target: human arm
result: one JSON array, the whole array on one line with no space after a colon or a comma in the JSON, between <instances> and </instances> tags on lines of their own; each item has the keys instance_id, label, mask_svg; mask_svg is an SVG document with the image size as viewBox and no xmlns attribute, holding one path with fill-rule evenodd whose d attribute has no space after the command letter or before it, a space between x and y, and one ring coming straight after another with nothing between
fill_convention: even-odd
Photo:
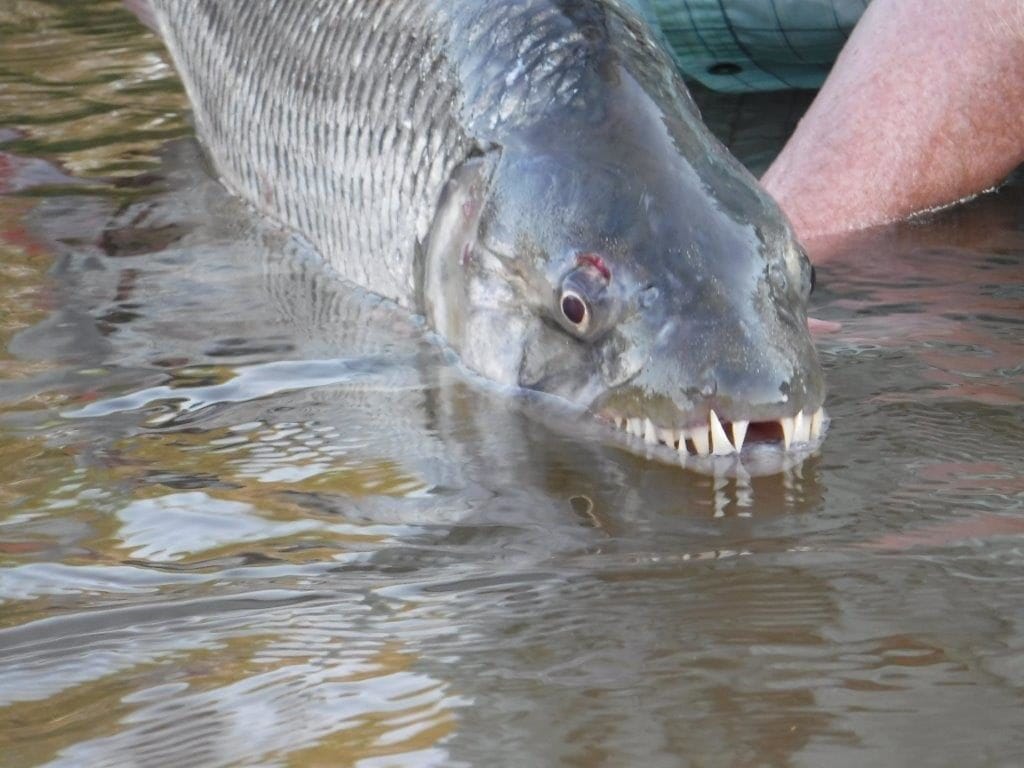
<instances>
[{"instance_id":1,"label":"human arm","mask_svg":"<svg viewBox=\"0 0 1024 768\"><path fill-rule=\"evenodd\" d=\"M805 239L881 224L974 195L1002 181L1024 158L1024 2L1009 0L874 0L851 35L826 83L782 152L761 180L791 218L799 237Z\"/></svg>"}]
</instances>

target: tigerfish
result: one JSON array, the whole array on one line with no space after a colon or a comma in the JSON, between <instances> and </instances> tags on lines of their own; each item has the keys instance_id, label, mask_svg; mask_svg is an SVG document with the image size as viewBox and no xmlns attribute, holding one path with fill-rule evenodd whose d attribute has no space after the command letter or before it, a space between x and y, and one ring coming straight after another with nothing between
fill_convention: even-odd
<instances>
[{"instance_id":1,"label":"tigerfish","mask_svg":"<svg viewBox=\"0 0 1024 768\"><path fill-rule=\"evenodd\" d=\"M224 185L309 241L339 276L420 313L469 368L494 381L563 398L633 436L636 445L662 443L684 456L735 455L757 434L786 448L820 438L826 383L806 322L814 270L777 205L707 129L673 62L643 18L620 0L135 0L131 4L163 38L193 106L197 133Z\"/></svg>"}]
</instances>

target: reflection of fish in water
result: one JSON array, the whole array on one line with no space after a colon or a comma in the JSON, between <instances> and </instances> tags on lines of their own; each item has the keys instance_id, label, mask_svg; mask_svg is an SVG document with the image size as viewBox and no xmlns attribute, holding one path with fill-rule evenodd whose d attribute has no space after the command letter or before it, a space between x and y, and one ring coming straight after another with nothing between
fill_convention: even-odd
<instances>
[{"instance_id":1,"label":"reflection of fish in water","mask_svg":"<svg viewBox=\"0 0 1024 768\"><path fill-rule=\"evenodd\" d=\"M751 177L707 132L670 61L637 17L615 0L500 3L413 1L152 0L145 10L172 53L195 108L198 131L225 183L257 207L306 236L341 276L423 313L471 368L496 381L557 395L652 443L664 443L683 454L733 454L749 434L807 444L820 434L825 382L805 322L812 270L779 211Z\"/></svg>"}]
</instances>

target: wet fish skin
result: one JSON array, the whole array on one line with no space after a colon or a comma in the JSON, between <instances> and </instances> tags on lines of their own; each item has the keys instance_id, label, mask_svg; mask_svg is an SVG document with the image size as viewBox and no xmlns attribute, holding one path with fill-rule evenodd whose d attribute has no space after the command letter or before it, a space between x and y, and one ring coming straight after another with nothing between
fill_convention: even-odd
<instances>
[{"instance_id":1,"label":"wet fish skin","mask_svg":"<svg viewBox=\"0 0 1024 768\"><path fill-rule=\"evenodd\" d=\"M194 106L198 133L225 184L261 210L308 238L340 276L423 313L470 367L497 381L552 393L600 412L645 419L667 431L708 424L711 409L725 422L774 421L816 411L824 400L824 379L805 324L811 270L780 211L744 169L709 135L671 62L639 18L619 0L526 0L502 3L461 0L151 0L151 17L167 44ZM587 328L568 322L561 300L570 289L587 307Z\"/></svg>"}]
</instances>

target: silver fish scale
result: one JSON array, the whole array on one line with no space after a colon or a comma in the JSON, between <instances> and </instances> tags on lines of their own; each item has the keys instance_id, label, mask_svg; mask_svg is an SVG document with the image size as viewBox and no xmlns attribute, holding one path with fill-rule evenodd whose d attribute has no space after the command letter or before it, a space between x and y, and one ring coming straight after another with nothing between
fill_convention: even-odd
<instances>
[{"instance_id":1,"label":"silver fish scale","mask_svg":"<svg viewBox=\"0 0 1024 768\"><path fill-rule=\"evenodd\" d=\"M455 116L456 90L422 1L312 0L258 3L250 0L161 0L155 3L160 27L194 106L198 132L225 184L263 211L307 237L342 277L410 306L414 298L413 247L426 236L441 188L454 166L467 155L467 142Z\"/></svg>"}]
</instances>

